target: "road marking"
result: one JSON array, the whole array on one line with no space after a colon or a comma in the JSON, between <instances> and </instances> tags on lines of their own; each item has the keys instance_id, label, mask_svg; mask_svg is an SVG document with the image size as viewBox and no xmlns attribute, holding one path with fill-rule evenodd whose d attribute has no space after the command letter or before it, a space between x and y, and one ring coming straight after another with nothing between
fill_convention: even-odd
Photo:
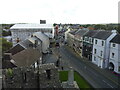
<instances>
[{"instance_id":1,"label":"road marking","mask_svg":"<svg viewBox=\"0 0 120 90\"><path fill-rule=\"evenodd\" d=\"M102 81L112 88L114 87L112 86L104 80L102 80Z\"/></svg>"}]
</instances>

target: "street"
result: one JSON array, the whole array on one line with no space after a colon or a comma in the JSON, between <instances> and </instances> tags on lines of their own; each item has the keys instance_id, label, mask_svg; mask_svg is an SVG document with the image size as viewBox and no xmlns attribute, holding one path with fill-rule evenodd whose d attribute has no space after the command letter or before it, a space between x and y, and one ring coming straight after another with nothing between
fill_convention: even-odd
<instances>
[{"instance_id":1,"label":"street","mask_svg":"<svg viewBox=\"0 0 120 90\"><path fill-rule=\"evenodd\" d=\"M62 61L66 63L63 63L66 65L67 63L70 67L71 65L76 71L80 73L80 75L81 75L95 88L116 88L120 87L120 85L119 81L120 77L118 77L114 75L113 74L114 80L110 77L109 78L110 74L108 77L108 74L100 72L102 69L99 68L91 63L91 62L83 60L79 57L76 56L75 53L66 46L62 45L64 46L61 46L60 51L61 56L62 54Z\"/></svg>"},{"instance_id":2,"label":"street","mask_svg":"<svg viewBox=\"0 0 120 90\"><path fill-rule=\"evenodd\" d=\"M73 67L75 71L77 71L80 75L84 77L84 79L90 83L93 87L94 88L119 88L120 86L120 82L119 84L120 78L120 77L119 77L115 75L112 72L108 71L110 70L102 69L93 64L91 61L85 60L75 53L71 48L67 46L62 43L60 43L60 47L59 48L55 47L52 48L53 53L51 54L46 55L44 59L45 59L46 62L44 63L55 63L57 60L59 55L61 55L61 67L63 66L64 68L63 69L65 70L69 68L69 67Z\"/></svg>"}]
</instances>

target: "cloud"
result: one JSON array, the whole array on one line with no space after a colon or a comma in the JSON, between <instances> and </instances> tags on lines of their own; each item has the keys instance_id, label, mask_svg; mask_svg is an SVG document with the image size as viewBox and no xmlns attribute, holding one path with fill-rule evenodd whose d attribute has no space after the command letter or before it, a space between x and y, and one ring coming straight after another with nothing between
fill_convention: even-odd
<instances>
[{"instance_id":1,"label":"cloud","mask_svg":"<svg viewBox=\"0 0 120 90\"><path fill-rule=\"evenodd\" d=\"M0 23L13 23L18 22L39 23L40 18L41 19L46 19L48 23L109 23L116 22L117 24L118 18L118 1L120 0L2 0L1 3L0 10L2 13L0 16Z\"/></svg>"}]
</instances>

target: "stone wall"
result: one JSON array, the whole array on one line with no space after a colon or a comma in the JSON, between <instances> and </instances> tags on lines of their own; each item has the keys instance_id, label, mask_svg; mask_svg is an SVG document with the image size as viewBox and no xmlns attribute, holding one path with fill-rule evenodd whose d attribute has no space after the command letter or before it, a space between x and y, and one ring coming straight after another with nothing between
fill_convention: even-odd
<instances>
[{"instance_id":1,"label":"stone wall","mask_svg":"<svg viewBox=\"0 0 120 90\"><path fill-rule=\"evenodd\" d=\"M42 64L37 72L33 71L35 70L31 68L21 68L5 69L3 71L3 87L6 88L61 88L61 84L59 80L59 75L58 70L55 66L54 64L43 64L43 66Z\"/></svg>"}]
</instances>

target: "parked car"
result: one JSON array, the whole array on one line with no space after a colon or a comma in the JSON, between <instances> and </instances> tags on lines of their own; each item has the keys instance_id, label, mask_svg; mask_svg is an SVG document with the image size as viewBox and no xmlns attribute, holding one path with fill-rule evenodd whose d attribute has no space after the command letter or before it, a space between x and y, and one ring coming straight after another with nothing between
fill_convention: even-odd
<instances>
[{"instance_id":1,"label":"parked car","mask_svg":"<svg viewBox=\"0 0 120 90\"><path fill-rule=\"evenodd\" d=\"M56 46L57 47L59 47L59 43L57 41Z\"/></svg>"}]
</instances>

